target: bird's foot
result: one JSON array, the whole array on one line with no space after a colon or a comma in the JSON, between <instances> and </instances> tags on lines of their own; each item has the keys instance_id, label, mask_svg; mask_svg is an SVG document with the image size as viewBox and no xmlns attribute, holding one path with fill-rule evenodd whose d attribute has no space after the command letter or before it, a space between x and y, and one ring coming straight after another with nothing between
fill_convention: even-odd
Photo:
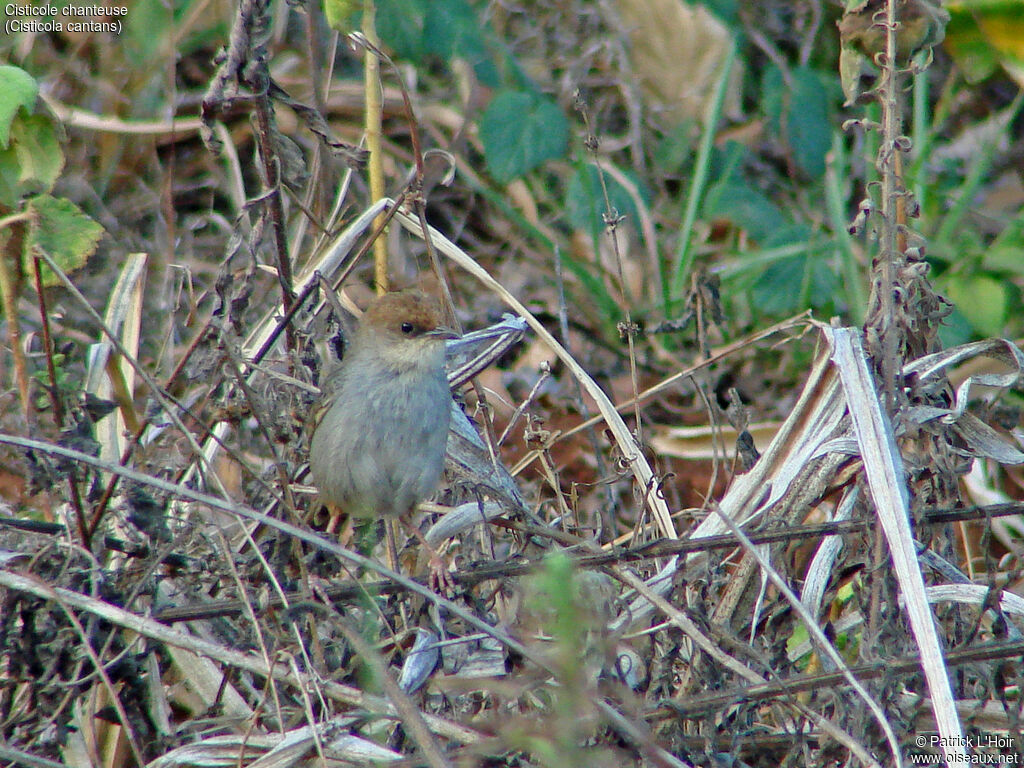
<instances>
[{"instance_id":1,"label":"bird's foot","mask_svg":"<svg viewBox=\"0 0 1024 768\"><path fill-rule=\"evenodd\" d=\"M445 565L441 556L437 551L426 539L420 530L403 518L402 522L412 536L418 540L429 557L430 575L428 581L428 585L431 589L440 593L449 598L455 597L456 592L455 583L451 573Z\"/></svg>"},{"instance_id":2,"label":"bird's foot","mask_svg":"<svg viewBox=\"0 0 1024 768\"><path fill-rule=\"evenodd\" d=\"M456 594L456 586L451 574L440 555L435 550L430 557L430 574L428 583L431 589L442 594L449 599L453 598Z\"/></svg>"}]
</instances>

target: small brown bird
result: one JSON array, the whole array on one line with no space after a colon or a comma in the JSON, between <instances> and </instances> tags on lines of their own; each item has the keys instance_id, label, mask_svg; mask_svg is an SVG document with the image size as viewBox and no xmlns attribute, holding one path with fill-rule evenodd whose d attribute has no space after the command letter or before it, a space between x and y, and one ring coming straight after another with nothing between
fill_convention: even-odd
<instances>
[{"instance_id":1,"label":"small brown bird","mask_svg":"<svg viewBox=\"0 0 1024 768\"><path fill-rule=\"evenodd\" d=\"M443 324L439 305L418 291L403 291L382 295L370 305L346 348L341 363L328 373L322 384L324 395L314 424L310 452L310 469L322 500L358 518L405 515L434 492L442 475L450 418L451 396L445 371L445 340L457 336Z\"/></svg>"}]
</instances>

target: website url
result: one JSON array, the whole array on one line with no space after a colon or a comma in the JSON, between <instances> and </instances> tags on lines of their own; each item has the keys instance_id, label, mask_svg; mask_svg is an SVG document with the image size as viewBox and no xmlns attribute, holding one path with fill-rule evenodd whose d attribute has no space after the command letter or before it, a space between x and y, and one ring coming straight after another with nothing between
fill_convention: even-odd
<instances>
[{"instance_id":1,"label":"website url","mask_svg":"<svg viewBox=\"0 0 1024 768\"><path fill-rule=\"evenodd\" d=\"M1020 765L1020 754L1004 754L1000 755L986 754L967 754L961 759L950 765L950 768L961 765L965 766L972 765L987 766ZM930 766L943 766L947 765L943 756L938 754L920 753L912 753L907 756L909 765Z\"/></svg>"}]
</instances>

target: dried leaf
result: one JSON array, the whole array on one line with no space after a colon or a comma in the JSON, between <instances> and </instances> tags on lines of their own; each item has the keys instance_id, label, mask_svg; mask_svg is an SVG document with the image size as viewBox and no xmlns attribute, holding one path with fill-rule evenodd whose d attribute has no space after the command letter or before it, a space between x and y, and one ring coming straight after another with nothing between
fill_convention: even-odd
<instances>
[{"instance_id":1,"label":"dried leaf","mask_svg":"<svg viewBox=\"0 0 1024 768\"><path fill-rule=\"evenodd\" d=\"M632 43L631 55L633 68L653 109L673 126L689 120L703 121L712 106L714 88L729 50L732 36L729 30L703 6L686 4L680 0L619 0L617 5L622 23ZM735 69L726 98L725 113L731 114L738 110L740 75Z\"/></svg>"}]
</instances>

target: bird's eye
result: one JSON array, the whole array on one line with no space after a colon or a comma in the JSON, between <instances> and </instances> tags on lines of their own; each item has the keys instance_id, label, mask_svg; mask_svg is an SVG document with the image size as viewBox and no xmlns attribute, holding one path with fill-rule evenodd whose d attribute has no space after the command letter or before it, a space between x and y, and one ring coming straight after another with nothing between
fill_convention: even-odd
<instances>
[{"instance_id":1,"label":"bird's eye","mask_svg":"<svg viewBox=\"0 0 1024 768\"><path fill-rule=\"evenodd\" d=\"M400 329L403 334L408 335L412 334L414 329L414 325L410 322L406 321L401 324Z\"/></svg>"}]
</instances>

